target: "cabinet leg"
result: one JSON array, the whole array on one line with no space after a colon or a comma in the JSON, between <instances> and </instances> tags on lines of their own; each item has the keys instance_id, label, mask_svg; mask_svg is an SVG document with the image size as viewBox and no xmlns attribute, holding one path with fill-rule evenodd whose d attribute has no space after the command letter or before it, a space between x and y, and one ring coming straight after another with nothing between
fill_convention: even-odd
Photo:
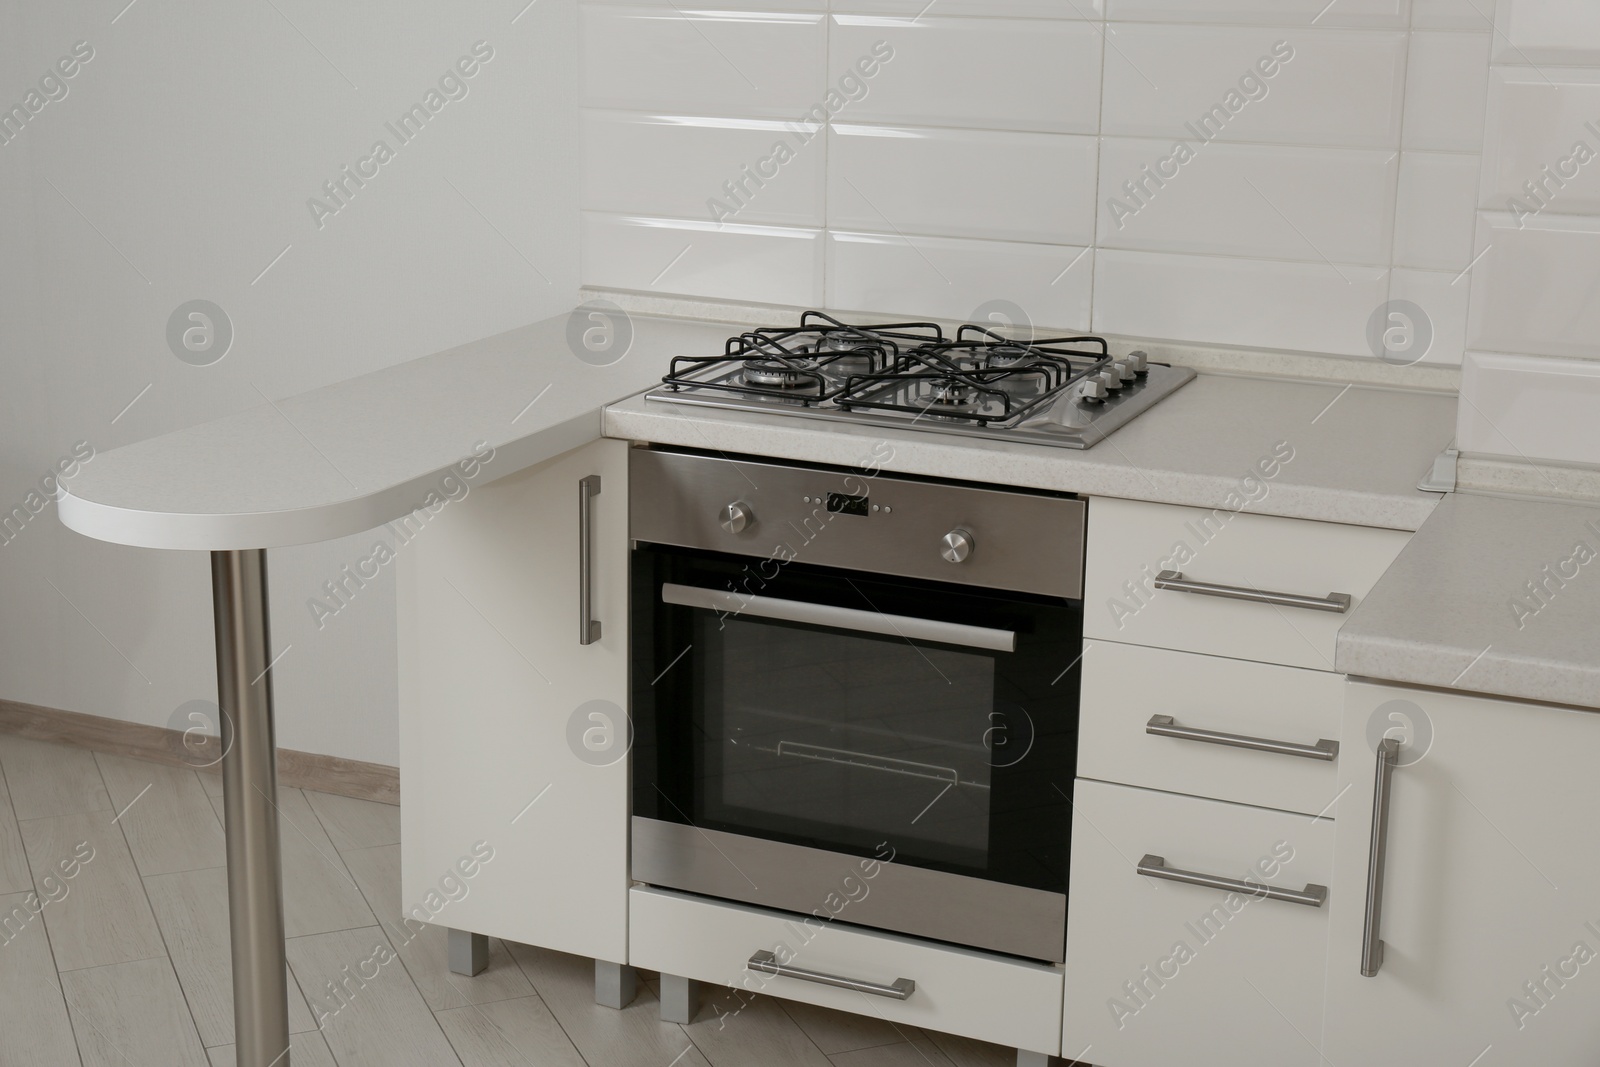
<instances>
[{"instance_id":1,"label":"cabinet leg","mask_svg":"<svg viewBox=\"0 0 1600 1067\"><path fill-rule=\"evenodd\" d=\"M661 974L660 983L661 1021L685 1024L692 1022L698 1011L701 992L701 982L667 974Z\"/></svg>"},{"instance_id":2,"label":"cabinet leg","mask_svg":"<svg viewBox=\"0 0 1600 1067\"><path fill-rule=\"evenodd\" d=\"M447 937L447 953L449 969L454 973L466 976L476 976L487 968L489 960L488 935L450 928Z\"/></svg>"},{"instance_id":3,"label":"cabinet leg","mask_svg":"<svg viewBox=\"0 0 1600 1067\"><path fill-rule=\"evenodd\" d=\"M597 959L595 963L595 1000L597 1004L619 1010L631 1003L636 995L637 975L634 969L626 964L614 963Z\"/></svg>"}]
</instances>

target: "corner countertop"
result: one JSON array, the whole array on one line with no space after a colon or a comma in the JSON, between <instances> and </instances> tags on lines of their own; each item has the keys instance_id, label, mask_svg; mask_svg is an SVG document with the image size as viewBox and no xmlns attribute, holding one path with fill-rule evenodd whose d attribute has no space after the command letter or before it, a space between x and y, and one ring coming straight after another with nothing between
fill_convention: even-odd
<instances>
[{"instance_id":1,"label":"corner countertop","mask_svg":"<svg viewBox=\"0 0 1600 1067\"><path fill-rule=\"evenodd\" d=\"M447 479L488 481L518 471L600 438L602 407L658 381L672 355L720 349L730 329L724 324L634 316L631 345L620 360L601 367L579 358L568 338L570 316L564 315L193 427L101 453L75 475L59 503L60 520L71 529L101 540L143 547L201 550L257 549L325 540L371 529L460 491Z\"/></svg>"},{"instance_id":2,"label":"corner countertop","mask_svg":"<svg viewBox=\"0 0 1600 1067\"><path fill-rule=\"evenodd\" d=\"M1415 486L1454 434L1456 400L1449 395L1295 380L1205 374L1087 451L1014 443L783 416L743 413L632 397L605 410L605 435L662 444L848 466L876 466L888 471L1211 508L1244 509L1257 513L1415 531L1439 503L1439 494L1420 492ZM1258 481L1257 464L1271 459L1282 442L1294 452L1271 479Z\"/></svg>"},{"instance_id":3,"label":"corner countertop","mask_svg":"<svg viewBox=\"0 0 1600 1067\"><path fill-rule=\"evenodd\" d=\"M1337 639L1336 670L1349 675L1545 702L1600 708L1600 649L1594 628L1600 617L1600 506L1453 493L1437 508L1342 627Z\"/></svg>"}]
</instances>

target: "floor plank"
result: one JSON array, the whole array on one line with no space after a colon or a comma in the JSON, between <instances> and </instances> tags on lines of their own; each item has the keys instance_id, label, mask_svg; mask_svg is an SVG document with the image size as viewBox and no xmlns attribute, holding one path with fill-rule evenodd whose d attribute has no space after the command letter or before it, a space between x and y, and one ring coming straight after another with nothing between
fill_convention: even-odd
<instances>
[{"instance_id":1,"label":"floor plank","mask_svg":"<svg viewBox=\"0 0 1600 1067\"><path fill-rule=\"evenodd\" d=\"M54 1067L77 1063L77 1051L45 926L36 913L37 900L31 892L0 896L0 998L0 1065L7 1067Z\"/></svg>"},{"instance_id":2,"label":"floor plank","mask_svg":"<svg viewBox=\"0 0 1600 1067\"><path fill-rule=\"evenodd\" d=\"M126 1067L130 1064L159 1064L163 1067L210 1067L169 960L161 958L76 970L61 975L63 986L84 1067Z\"/></svg>"},{"instance_id":3,"label":"floor plank","mask_svg":"<svg viewBox=\"0 0 1600 1067\"><path fill-rule=\"evenodd\" d=\"M223 833L194 770L166 766L99 753L95 756L136 864L142 876L225 866L226 858Z\"/></svg>"},{"instance_id":4,"label":"floor plank","mask_svg":"<svg viewBox=\"0 0 1600 1067\"><path fill-rule=\"evenodd\" d=\"M833 1055L829 1058L834 1067L952 1067L949 1059L936 1047L929 1044L918 1044L904 1042Z\"/></svg>"},{"instance_id":5,"label":"floor plank","mask_svg":"<svg viewBox=\"0 0 1600 1067\"><path fill-rule=\"evenodd\" d=\"M280 846L284 885L285 927L289 938L376 925L377 921L361 892L300 790L282 789L278 796ZM223 818L224 802L220 796L211 800L219 820Z\"/></svg>"},{"instance_id":6,"label":"floor plank","mask_svg":"<svg viewBox=\"0 0 1600 1067\"><path fill-rule=\"evenodd\" d=\"M489 967L474 978L454 974L448 967L447 930L441 926L402 921L400 886L400 845L346 851L342 856L369 904L387 930L392 943L398 947L402 960L428 1005L436 1012L464 1006L531 996L535 991L500 940L491 937ZM440 917L448 918L448 908Z\"/></svg>"},{"instance_id":7,"label":"floor plank","mask_svg":"<svg viewBox=\"0 0 1600 1067\"><path fill-rule=\"evenodd\" d=\"M830 1055L890 1044L903 1043L922 1032L915 1027L894 1023L875 1015L861 1015L838 1011L797 1001L781 1001L782 1006L786 1012L824 1053Z\"/></svg>"},{"instance_id":8,"label":"floor plank","mask_svg":"<svg viewBox=\"0 0 1600 1067\"><path fill-rule=\"evenodd\" d=\"M0 770L0 894L25 893L33 889L31 872L27 864L19 828L9 800L9 795L3 774Z\"/></svg>"},{"instance_id":9,"label":"floor plank","mask_svg":"<svg viewBox=\"0 0 1600 1067\"><path fill-rule=\"evenodd\" d=\"M754 997L724 1014L718 1014L709 1003L703 1004L695 1020L686 1027L689 1036L714 1067L742 1067L747 1064L759 1063L773 1067L829 1067L829 1059L773 998Z\"/></svg>"},{"instance_id":10,"label":"floor plank","mask_svg":"<svg viewBox=\"0 0 1600 1067\"><path fill-rule=\"evenodd\" d=\"M120 827L111 823L109 810L85 814L22 820L20 825L31 870L47 901L53 895L51 884L66 894L44 908L43 915L59 969L63 972L164 956L166 951ZM85 853L84 844L94 851L70 879L65 877L59 865Z\"/></svg>"},{"instance_id":11,"label":"floor plank","mask_svg":"<svg viewBox=\"0 0 1600 1067\"><path fill-rule=\"evenodd\" d=\"M929 1032L931 1039L956 1067L1014 1067L1016 1060L1016 1049L964 1037L935 1032Z\"/></svg>"},{"instance_id":12,"label":"floor plank","mask_svg":"<svg viewBox=\"0 0 1600 1067\"><path fill-rule=\"evenodd\" d=\"M517 999L464 1007L437 1012L436 1017L465 1067L585 1067L585 1062L546 1005L536 995Z\"/></svg>"},{"instance_id":13,"label":"floor plank","mask_svg":"<svg viewBox=\"0 0 1600 1067\"><path fill-rule=\"evenodd\" d=\"M398 806L306 790L305 794L334 844L340 851L400 843L400 816Z\"/></svg>"},{"instance_id":14,"label":"floor plank","mask_svg":"<svg viewBox=\"0 0 1600 1067\"><path fill-rule=\"evenodd\" d=\"M381 930L375 927L289 939L288 950L291 969L336 1060L343 1067L446 1067L460 1062Z\"/></svg>"},{"instance_id":15,"label":"floor plank","mask_svg":"<svg viewBox=\"0 0 1600 1067\"><path fill-rule=\"evenodd\" d=\"M291 1033L290 1048L293 1067L338 1067L323 1037L316 1030L306 1033ZM210 1067L236 1067L236 1045L229 1044L207 1049L210 1060Z\"/></svg>"},{"instance_id":16,"label":"floor plank","mask_svg":"<svg viewBox=\"0 0 1600 1067\"><path fill-rule=\"evenodd\" d=\"M111 805L92 752L72 747L29 740L12 735L0 735L0 766L4 769L13 809L18 820L74 814L108 809Z\"/></svg>"},{"instance_id":17,"label":"floor plank","mask_svg":"<svg viewBox=\"0 0 1600 1067\"><path fill-rule=\"evenodd\" d=\"M508 942L507 947L588 1064L607 1067L711 1067L705 1057L692 1043L681 1026L660 1021L657 996L642 987L633 1003L620 1012L594 1003L594 967L590 959Z\"/></svg>"},{"instance_id":18,"label":"floor plank","mask_svg":"<svg viewBox=\"0 0 1600 1067\"><path fill-rule=\"evenodd\" d=\"M204 1045L209 1046L231 1045L235 1042L227 879L224 867L146 877L145 886L168 952ZM291 980L289 994L289 1021L291 1033L316 1030L316 1025L297 987Z\"/></svg>"}]
</instances>

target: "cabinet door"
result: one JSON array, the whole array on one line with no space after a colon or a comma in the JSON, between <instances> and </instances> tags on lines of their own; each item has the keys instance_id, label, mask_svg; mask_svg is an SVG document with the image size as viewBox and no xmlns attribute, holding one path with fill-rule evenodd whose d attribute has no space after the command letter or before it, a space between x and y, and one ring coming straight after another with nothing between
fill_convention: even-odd
<instances>
[{"instance_id":1,"label":"cabinet door","mask_svg":"<svg viewBox=\"0 0 1600 1067\"><path fill-rule=\"evenodd\" d=\"M1330 888L1330 938L1324 1042L1327 1059L1337 1067L1409 1067L1420 1063L1591 1067L1600 1060L1600 855L1594 827L1600 808L1600 714L1443 693L1350 683L1343 727L1334 883ZM1384 945L1381 965L1374 977L1362 977L1361 966L1376 765L1375 742L1387 730L1402 742L1391 781L1379 930Z\"/></svg>"},{"instance_id":2,"label":"cabinet door","mask_svg":"<svg viewBox=\"0 0 1600 1067\"><path fill-rule=\"evenodd\" d=\"M403 907L423 905L444 925L618 962L625 961L628 821L627 734L627 445L604 439L530 469L471 489L464 499L445 505L397 554L400 661ZM598 474L602 491L591 499L593 616L602 623L599 640L579 643L579 480ZM482 840L495 854L468 879L453 869Z\"/></svg>"}]
</instances>

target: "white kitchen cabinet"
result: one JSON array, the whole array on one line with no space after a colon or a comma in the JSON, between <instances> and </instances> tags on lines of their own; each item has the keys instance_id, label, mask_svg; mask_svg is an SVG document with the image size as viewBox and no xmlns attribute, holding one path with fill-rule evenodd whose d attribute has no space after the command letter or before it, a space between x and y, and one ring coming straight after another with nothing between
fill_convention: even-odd
<instances>
[{"instance_id":1,"label":"white kitchen cabinet","mask_svg":"<svg viewBox=\"0 0 1600 1067\"><path fill-rule=\"evenodd\" d=\"M1328 923L1327 905L1314 900L1333 872L1333 824L1327 819L1079 779L1075 791L1067 948L1063 1054L1104 1067L1172 1067L1183 1064L1237 1064L1246 1067L1315 1067L1321 1022ZM1140 874L1157 857L1167 872L1189 872L1289 890L1313 898L1299 903Z\"/></svg>"},{"instance_id":2,"label":"white kitchen cabinet","mask_svg":"<svg viewBox=\"0 0 1600 1067\"><path fill-rule=\"evenodd\" d=\"M443 506L397 553L400 672L403 906L410 915L421 905L436 924L622 963L626 961L628 868L627 671L627 444L603 439L533 468L471 489L466 497ZM579 480L599 475L601 493L591 498L593 615L602 625L598 641L579 644ZM456 866L476 849L494 851L468 878Z\"/></svg>"},{"instance_id":3,"label":"white kitchen cabinet","mask_svg":"<svg viewBox=\"0 0 1600 1067\"><path fill-rule=\"evenodd\" d=\"M1350 683L1343 727L1335 870L1330 891L1330 937L1324 1053L1334 1067L1411 1067L1418 1064L1590 1067L1600 1060L1600 854L1593 825L1600 806L1600 713L1432 691ZM1379 932L1383 943L1381 964L1372 978L1361 973L1377 759L1373 738L1388 729L1402 741L1390 785Z\"/></svg>"}]
</instances>

